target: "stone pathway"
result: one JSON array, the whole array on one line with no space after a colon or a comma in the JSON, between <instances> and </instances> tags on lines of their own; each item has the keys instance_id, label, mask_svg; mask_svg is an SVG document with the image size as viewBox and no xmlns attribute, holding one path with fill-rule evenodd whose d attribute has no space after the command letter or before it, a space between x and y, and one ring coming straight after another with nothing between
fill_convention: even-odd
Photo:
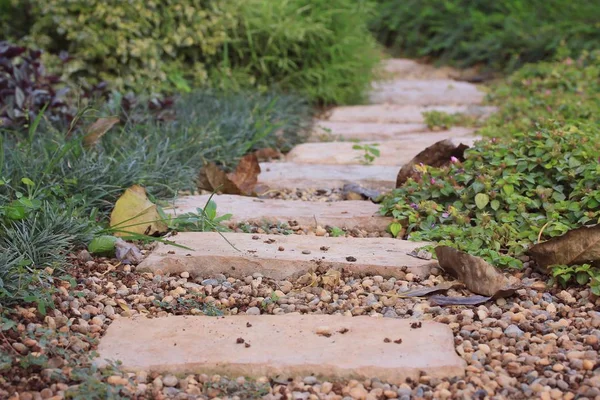
<instances>
[{"instance_id":1,"label":"stone pathway","mask_svg":"<svg viewBox=\"0 0 600 400\"><path fill-rule=\"evenodd\" d=\"M425 321L331 315L303 315L293 312L287 315L265 316L227 316L221 319L202 316L116 319L100 342L100 359L121 359L126 370L149 370L174 374L196 372L268 377L318 375L333 379L372 378L399 384L406 379L460 377L465 374L465 362L456 354L451 329L445 324ZM227 233L228 243L215 233L181 233L169 239L188 248L159 245L137 269L156 274L179 274L183 277L210 278L216 275L243 278L250 275L278 280L291 279L316 268L343 269L345 274L376 275L409 282L432 278L436 263L406 255L419 244L390 238L323 237L328 235L320 226L365 230L379 236L391 220L377 215L378 206L367 201L308 202L221 195L215 197L219 214L232 213L234 223L302 225L305 236L257 235L250 233ZM373 84L372 105L334 108L325 119L318 121L313 140L325 133L342 142L316 142L299 145L288 154L285 161L262 164L261 183L276 189L337 188L348 182L378 188L392 188L399 168L426 147L440 140L450 139L469 144L475 139L472 129L455 128L440 132L429 132L423 122L422 112L428 110L487 114L492 110L478 106L485 95L472 84L451 80L455 71L424 66L408 60L390 60L386 66L389 80ZM352 149L352 138L368 144L378 143L381 154L372 165L361 165L360 153ZM205 204L208 196L188 196L177 201L172 213L194 212Z\"/></svg>"}]
</instances>

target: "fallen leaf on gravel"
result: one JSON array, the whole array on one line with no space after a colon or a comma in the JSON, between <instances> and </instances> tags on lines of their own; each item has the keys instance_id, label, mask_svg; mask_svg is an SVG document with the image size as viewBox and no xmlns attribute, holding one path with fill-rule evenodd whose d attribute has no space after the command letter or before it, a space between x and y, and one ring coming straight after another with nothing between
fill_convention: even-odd
<instances>
[{"instance_id":1,"label":"fallen leaf on gravel","mask_svg":"<svg viewBox=\"0 0 600 400\"><path fill-rule=\"evenodd\" d=\"M600 225L596 225L592 227L583 227L572 230L563 235L535 245L530 248L528 253L535 261L538 267L543 268L553 265L561 265L583 264L600 260Z\"/></svg>"},{"instance_id":2,"label":"fallen leaf on gravel","mask_svg":"<svg viewBox=\"0 0 600 400\"><path fill-rule=\"evenodd\" d=\"M423 287L401 292L396 295L401 298L417 297L421 297L433 293L441 291L446 291L452 288L464 286L464 284L460 282L456 281L450 282L445 282L435 286L431 287Z\"/></svg>"},{"instance_id":3,"label":"fallen leaf on gravel","mask_svg":"<svg viewBox=\"0 0 600 400\"><path fill-rule=\"evenodd\" d=\"M505 297L511 295L517 289L511 285L511 281L495 267L479 257L473 256L448 246L437 246L435 250L439 263L442 269L458 278L472 292L486 296L501 297Z\"/></svg>"},{"instance_id":4,"label":"fallen leaf on gravel","mask_svg":"<svg viewBox=\"0 0 600 400\"><path fill-rule=\"evenodd\" d=\"M468 146L463 144L455 145L449 138L435 143L419 153L409 162L402 167L397 175L396 188L400 187L410 178L414 179L419 177L420 173L414 169L415 165L423 164L434 167L440 167L450 163L451 157L455 157L460 160L464 160L464 151L469 148Z\"/></svg>"},{"instance_id":5,"label":"fallen leaf on gravel","mask_svg":"<svg viewBox=\"0 0 600 400\"><path fill-rule=\"evenodd\" d=\"M115 300L121 309L123 309L123 311L128 312L130 311L130 309L126 302L124 300L120 299L117 299Z\"/></svg>"},{"instance_id":6,"label":"fallen leaf on gravel","mask_svg":"<svg viewBox=\"0 0 600 400\"><path fill-rule=\"evenodd\" d=\"M83 145L88 148L94 146L102 137L107 132L117 123L119 122L119 118L115 117L110 117L106 118L100 118L87 128L86 133L83 137Z\"/></svg>"},{"instance_id":7,"label":"fallen leaf on gravel","mask_svg":"<svg viewBox=\"0 0 600 400\"><path fill-rule=\"evenodd\" d=\"M483 296L479 295L455 297L449 296L436 295L429 298L429 302L433 305L478 305L486 302L493 298L491 296Z\"/></svg>"},{"instance_id":8,"label":"fallen leaf on gravel","mask_svg":"<svg viewBox=\"0 0 600 400\"><path fill-rule=\"evenodd\" d=\"M117 239L115 243L115 252L116 258L124 264L131 265L136 265L142 262L144 258L138 247L121 239Z\"/></svg>"},{"instance_id":9,"label":"fallen leaf on gravel","mask_svg":"<svg viewBox=\"0 0 600 400\"><path fill-rule=\"evenodd\" d=\"M321 282L323 286L335 287L339 284L341 276L341 272L337 270L331 269L329 269L326 273L326 274L321 277Z\"/></svg>"},{"instance_id":10,"label":"fallen leaf on gravel","mask_svg":"<svg viewBox=\"0 0 600 400\"><path fill-rule=\"evenodd\" d=\"M226 194L245 195L249 196L254 195L254 190L258 180L258 176L261 171L257 157L255 153L251 153L241 158L234 172L228 173L224 171L214 163L207 163L201 169L198 176L197 183L198 189Z\"/></svg>"},{"instance_id":11,"label":"fallen leaf on gravel","mask_svg":"<svg viewBox=\"0 0 600 400\"><path fill-rule=\"evenodd\" d=\"M381 193L380 191L365 188L357 184L353 183L343 185L342 192L345 200L370 200L374 202L380 197Z\"/></svg>"},{"instance_id":12,"label":"fallen leaf on gravel","mask_svg":"<svg viewBox=\"0 0 600 400\"><path fill-rule=\"evenodd\" d=\"M134 185L126 190L124 194L118 199L111 214L110 226L117 231L113 235L123 237L132 234L153 236L167 232L168 228L166 223L162 221L157 209L157 206L147 198L145 189L138 185Z\"/></svg>"}]
</instances>

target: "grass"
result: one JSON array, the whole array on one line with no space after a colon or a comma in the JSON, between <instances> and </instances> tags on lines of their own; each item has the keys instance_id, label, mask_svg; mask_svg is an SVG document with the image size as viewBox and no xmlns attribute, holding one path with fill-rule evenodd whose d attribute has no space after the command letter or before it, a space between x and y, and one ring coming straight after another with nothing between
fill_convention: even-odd
<instances>
[{"instance_id":1,"label":"grass","mask_svg":"<svg viewBox=\"0 0 600 400\"><path fill-rule=\"evenodd\" d=\"M154 199L170 199L181 190L194 190L197 171L206 161L215 162L230 170L244 154L262 147L273 147L285 150L302 140L310 127L311 108L301 98L287 95L247 93L241 94L221 94L214 92L196 92L179 99L174 106L175 120L161 122L147 118L139 124L135 109L125 115L123 124L108 132L94 148L88 149L82 144L80 133L65 138L66 127L57 127L43 121L30 132L6 132L2 134L0 202L0 248L3 263L0 267L0 303L19 302L31 297L33 288L49 283L51 273L44 272L47 267L59 270L69 252L76 247L84 245L106 224L106 218L118 197L132 184L141 184ZM93 113L89 111L83 115L92 118L117 112L108 105Z\"/></svg>"}]
</instances>

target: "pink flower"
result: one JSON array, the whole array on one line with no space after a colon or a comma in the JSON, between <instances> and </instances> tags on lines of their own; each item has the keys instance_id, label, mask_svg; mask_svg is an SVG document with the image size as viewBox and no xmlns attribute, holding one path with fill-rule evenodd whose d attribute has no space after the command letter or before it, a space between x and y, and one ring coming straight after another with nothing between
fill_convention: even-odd
<instances>
[{"instance_id":1,"label":"pink flower","mask_svg":"<svg viewBox=\"0 0 600 400\"><path fill-rule=\"evenodd\" d=\"M459 161L457 157L453 156L452 155L450 159L452 163L458 163Z\"/></svg>"},{"instance_id":2,"label":"pink flower","mask_svg":"<svg viewBox=\"0 0 600 400\"><path fill-rule=\"evenodd\" d=\"M432 179L431 177L430 182L432 185L436 183L436 181L433 177Z\"/></svg>"}]
</instances>

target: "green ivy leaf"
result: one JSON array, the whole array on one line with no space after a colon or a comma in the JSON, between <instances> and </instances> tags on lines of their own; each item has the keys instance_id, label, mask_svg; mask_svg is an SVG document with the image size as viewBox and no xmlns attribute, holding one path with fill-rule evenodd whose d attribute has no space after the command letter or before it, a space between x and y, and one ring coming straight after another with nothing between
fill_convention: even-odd
<instances>
[{"instance_id":1,"label":"green ivy leaf","mask_svg":"<svg viewBox=\"0 0 600 400\"><path fill-rule=\"evenodd\" d=\"M484 209L487 205L489 202L489 196L486 194L482 193L478 193L475 197L475 201L476 205L479 209Z\"/></svg>"}]
</instances>

